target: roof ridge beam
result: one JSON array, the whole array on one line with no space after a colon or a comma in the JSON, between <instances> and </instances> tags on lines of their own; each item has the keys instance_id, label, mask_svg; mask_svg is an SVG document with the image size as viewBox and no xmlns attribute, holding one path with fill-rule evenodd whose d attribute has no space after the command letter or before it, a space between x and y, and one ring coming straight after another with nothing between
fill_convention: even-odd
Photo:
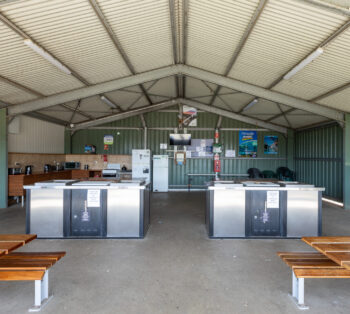
<instances>
[{"instance_id":1,"label":"roof ridge beam","mask_svg":"<svg viewBox=\"0 0 350 314\"><path fill-rule=\"evenodd\" d=\"M280 126L257 119L253 118L240 114L239 114L226 110L216 107L204 104L199 102L186 99L181 98L183 99L178 99L178 101L186 105L190 106L212 113L222 116L230 118L236 120L248 123L253 125L272 130L285 134L287 134L287 130L288 130L286 127Z\"/></svg>"}]
</instances>

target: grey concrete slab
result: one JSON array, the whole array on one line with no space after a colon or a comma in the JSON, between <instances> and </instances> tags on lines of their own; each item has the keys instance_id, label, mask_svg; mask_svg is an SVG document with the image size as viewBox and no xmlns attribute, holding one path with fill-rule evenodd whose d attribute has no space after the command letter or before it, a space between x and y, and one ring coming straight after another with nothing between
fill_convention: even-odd
<instances>
[{"instance_id":1,"label":"grey concrete slab","mask_svg":"<svg viewBox=\"0 0 350 314\"><path fill-rule=\"evenodd\" d=\"M287 295L291 290L291 270L275 255L275 251L290 250L312 250L307 245L296 239L268 240L207 239L204 222L205 194L201 192L174 192L152 194L152 215L151 226L145 240L122 240L118 239L98 240L35 240L20 250L25 251L50 251L63 250L67 251L67 256L53 267L50 276L51 291L55 294L53 300L44 308L43 313L192 313L300 313ZM350 281L345 279L306 279L306 301L311 308L307 313L349 313L350 301L348 294L350 287ZM32 305L34 296L34 284L30 282L0 282L0 313L26 313L28 308ZM350 213L336 206L324 204L324 235L350 235ZM0 211L0 233L23 233L25 229L25 210L16 205Z\"/></svg>"}]
</instances>

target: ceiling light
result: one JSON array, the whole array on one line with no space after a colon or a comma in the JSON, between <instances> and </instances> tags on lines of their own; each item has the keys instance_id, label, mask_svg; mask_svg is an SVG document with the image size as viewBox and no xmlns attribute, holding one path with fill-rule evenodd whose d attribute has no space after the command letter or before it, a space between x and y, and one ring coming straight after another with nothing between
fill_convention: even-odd
<instances>
[{"instance_id":1,"label":"ceiling light","mask_svg":"<svg viewBox=\"0 0 350 314\"><path fill-rule=\"evenodd\" d=\"M242 111L246 111L253 106L258 102L258 100L256 97L255 99L245 106L242 110Z\"/></svg>"},{"instance_id":2,"label":"ceiling light","mask_svg":"<svg viewBox=\"0 0 350 314\"><path fill-rule=\"evenodd\" d=\"M24 44L31 48L33 50L45 59L62 71L67 74L71 74L71 71L65 66L51 55L42 48L29 39L25 39L24 42Z\"/></svg>"},{"instance_id":3,"label":"ceiling light","mask_svg":"<svg viewBox=\"0 0 350 314\"><path fill-rule=\"evenodd\" d=\"M321 55L324 51L322 48L317 48L317 49L303 60L298 64L291 70L285 75L284 75L283 79L287 80L291 78L293 76L299 71L314 60Z\"/></svg>"},{"instance_id":4,"label":"ceiling light","mask_svg":"<svg viewBox=\"0 0 350 314\"><path fill-rule=\"evenodd\" d=\"M100 96L100 99L111 108L116 109L117 109L117 105L116 105L106 97L104 96Z\"/></svg>"}]
</instances>

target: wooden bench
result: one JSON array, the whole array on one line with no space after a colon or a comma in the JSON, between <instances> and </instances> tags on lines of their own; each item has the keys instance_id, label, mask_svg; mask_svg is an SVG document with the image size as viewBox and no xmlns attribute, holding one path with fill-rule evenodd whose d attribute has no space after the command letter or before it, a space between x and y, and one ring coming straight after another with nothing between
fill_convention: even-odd
<instances>
[{"instance_id":1,"label":"wooden bench","mask_svg":"<svg viewBox=\"0 0 350 314\"><path fill-rule=\"evenodd\" d=\"M292 270L292 299L297 305L299 309L308 309L309 307L304 304L304 278L350 278L350 271L342 267L321 253L305 252L278 252L277 254Z\"/></svg>"},{"instance_id":2,"label":"wooden bench","mask_svg":"<svg viewBox=\"0 0 350 314\"><path fill-rule=\"evenodd\" d=\"M35 289L34 306L28 310L31 312L40 311L44 305L46 305L52 296L49 296L49 269L67 253L64 252L14 252L0 258L0 281L35 281Z\"/></svg>"}]
</instances>

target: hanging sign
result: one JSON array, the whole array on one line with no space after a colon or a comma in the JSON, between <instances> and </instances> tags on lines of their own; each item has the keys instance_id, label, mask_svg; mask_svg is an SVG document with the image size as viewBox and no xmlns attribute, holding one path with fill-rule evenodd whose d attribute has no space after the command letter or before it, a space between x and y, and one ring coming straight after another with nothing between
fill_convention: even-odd
<instances>
[{"instance_id":1,"label":"hanging sign","mask_svg":"<svg viewBox=\"0 0 350 314\"><path fill-rule=\"evenodd\" d=\"M191 107L184 105L183 108L183 119L182 124L185 126L189 126L193 127L197 126L197 109L193 107Z\"/></svg>"},{"instance_id":2,"label":"hanging sign","mask_svg":"<svg viewBox=\"0 0 350 314\"><path fill-rule=\"evenodd\" d=\"M257 132L255 131L239 131L239 156L248 157L257 157L257 148L258 144L257 139Z\"/></svg>"},{"instance_id":3,"label":"hanging sign","mask_svg":"<svg viewBox=\"0 0 350 314\"><path fill-rule=\"evenodd\" d=\"M107 145L113 145L114 141L114 139L113 135L104 135L104 144Z\"/></svg>"},{"instance_id":4,"label":"hanging sign","mask_svg":"<svg viewBox=\"0 0 350 314\"><path fill-rule=\"evenodd\" d=\"M278 154L278 136L264 136L264 154Z\"/></svg>"}]
</instances>

